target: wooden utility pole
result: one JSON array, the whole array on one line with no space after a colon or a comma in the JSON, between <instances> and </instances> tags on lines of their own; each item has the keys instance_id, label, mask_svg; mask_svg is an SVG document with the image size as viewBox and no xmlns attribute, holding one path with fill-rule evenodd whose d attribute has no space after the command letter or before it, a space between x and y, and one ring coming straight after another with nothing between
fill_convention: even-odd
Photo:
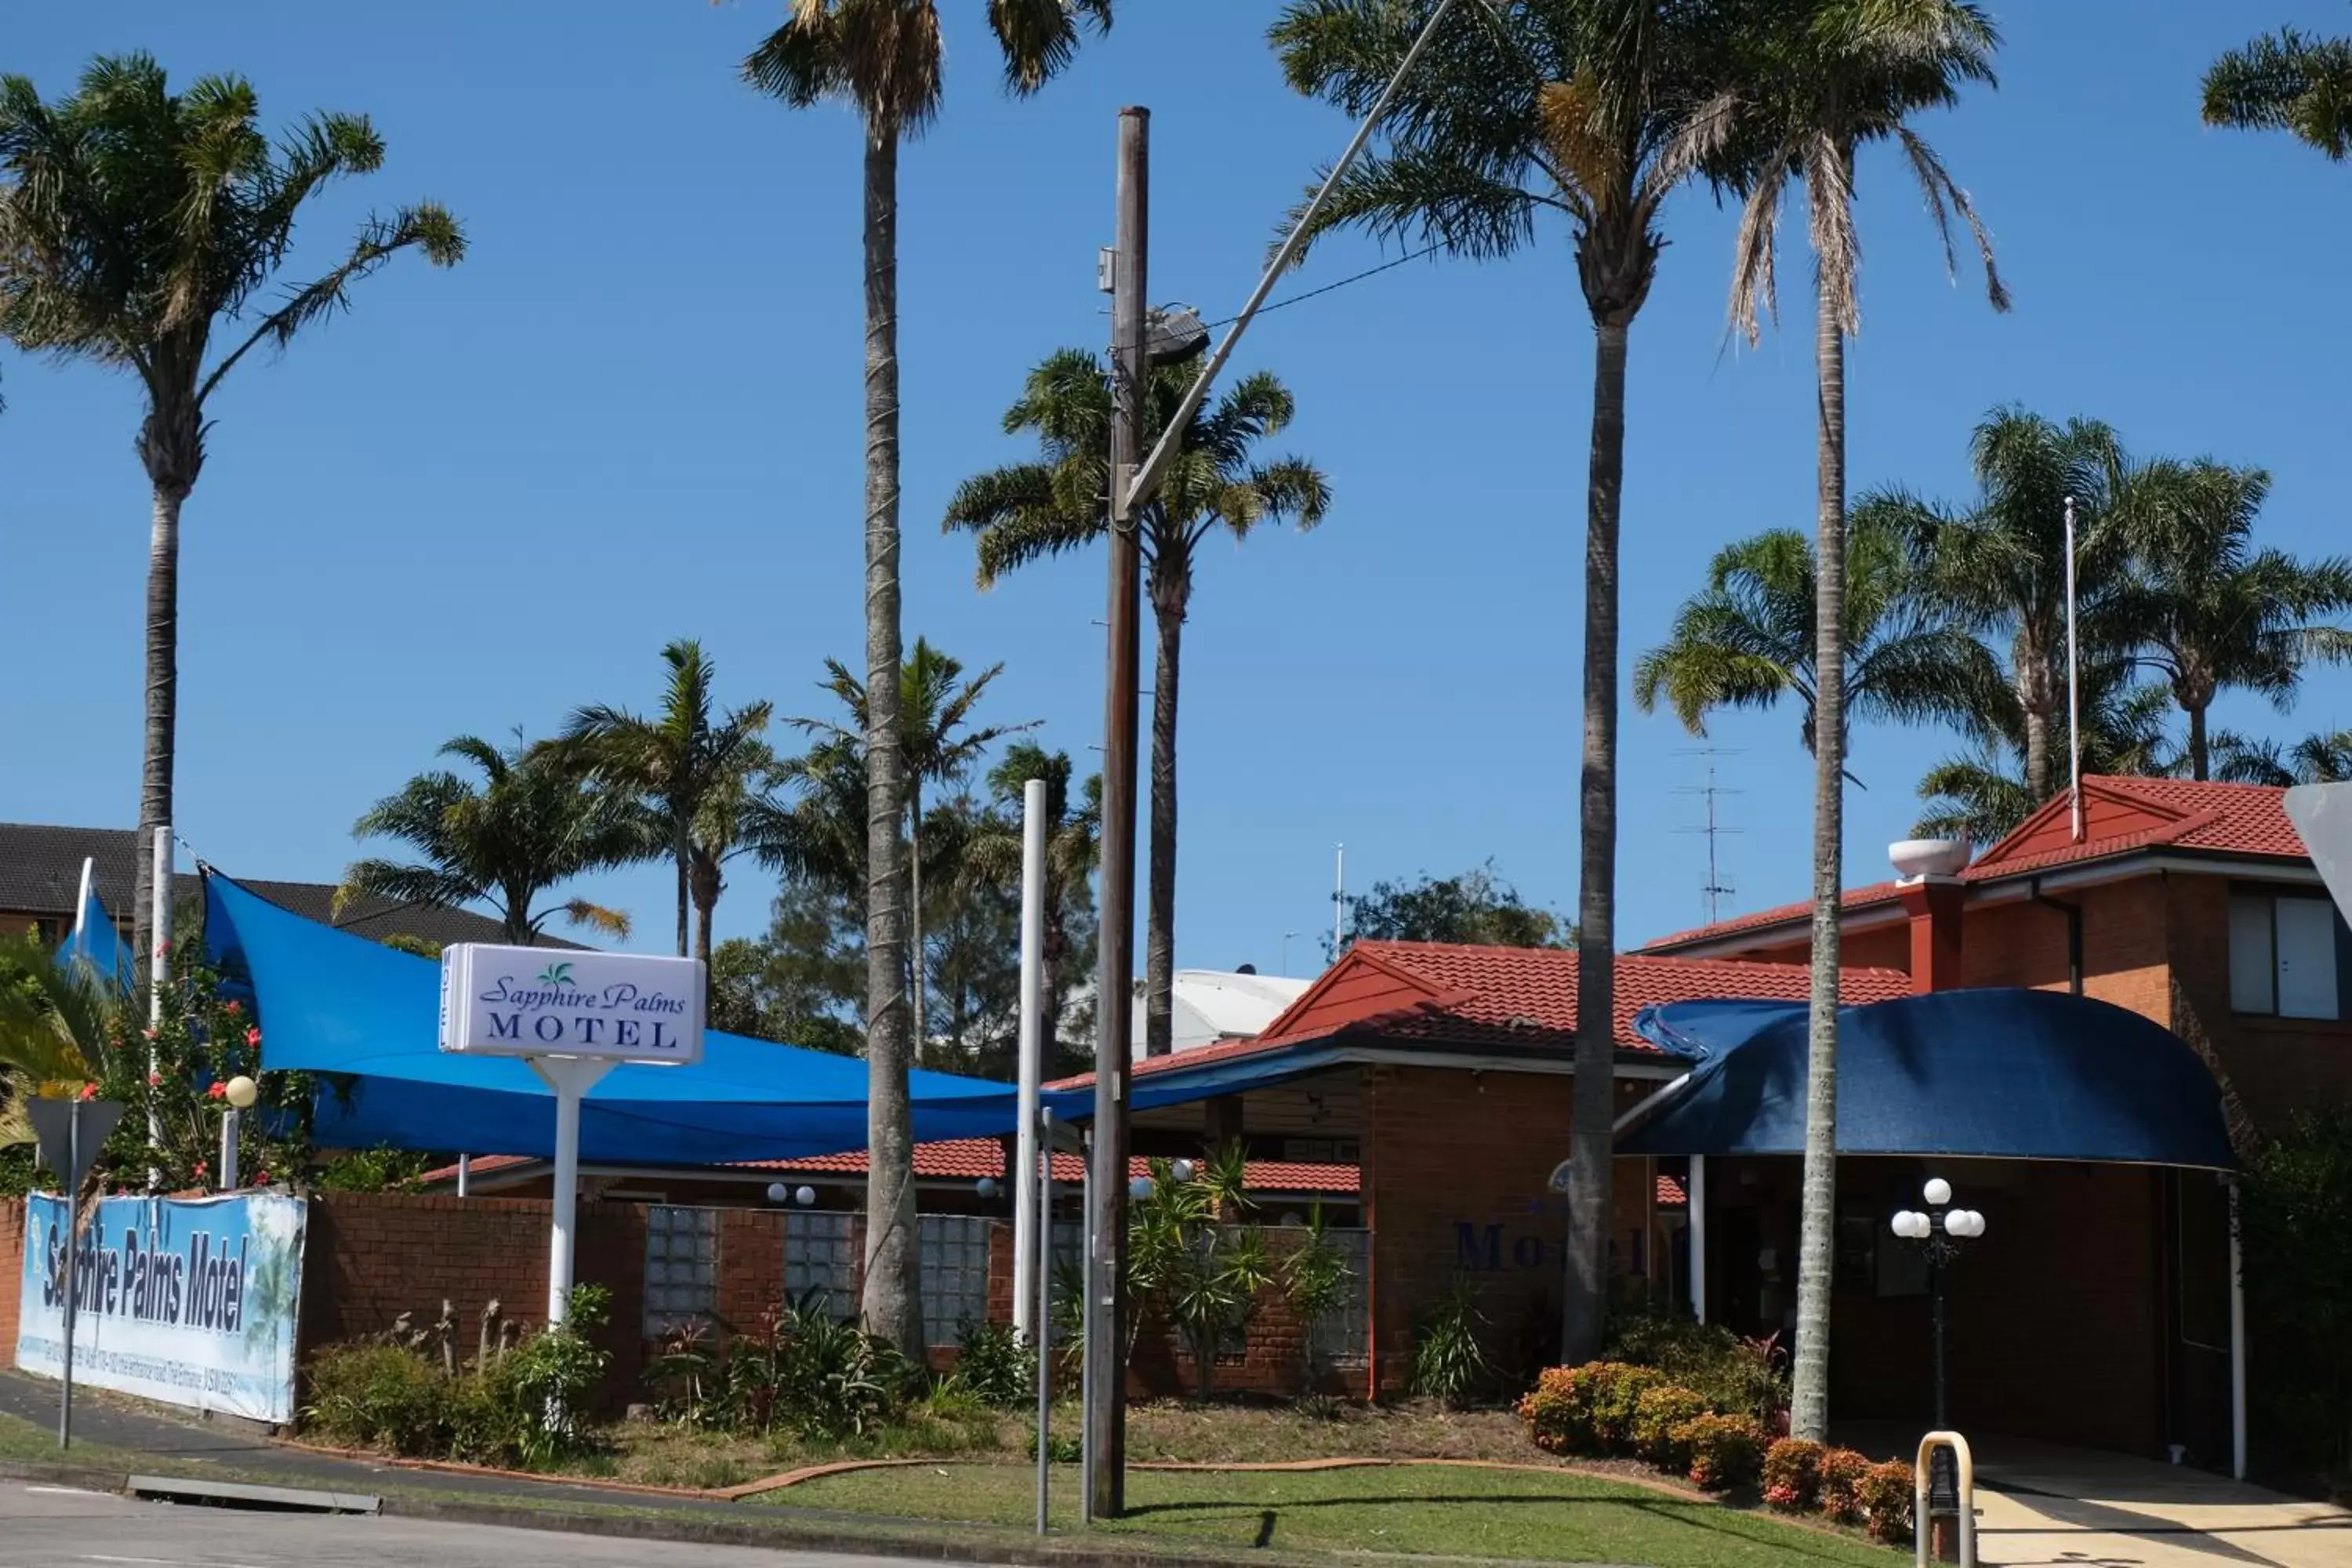
<instances>
[{"instance_id":1,"label":"wooden utility pole","mask_svg":"<svg viewBox=\"0 0 2352 1568\"><path fill-rule=\"evenodd\" d=\"M1124 1510L1124 1288L1129 1143L1127 1095L1131 1034L1139 612L1139 543L1134 520L1133 478L1145 447L1144 410L1149 374L1145 346L1148 216L1149 110L1132 105L1120 110L1118 152L1116 243L1112 259L1112 368L1114 409L1110 438L1109 595L1100 848L1095 1115L1088 1201L1090 1243L1087 1278L1093 1306L1084 1353L1089 1369L1084 1426L1094 1518L1115 1519Z\"/></svg>"}]
</instances>

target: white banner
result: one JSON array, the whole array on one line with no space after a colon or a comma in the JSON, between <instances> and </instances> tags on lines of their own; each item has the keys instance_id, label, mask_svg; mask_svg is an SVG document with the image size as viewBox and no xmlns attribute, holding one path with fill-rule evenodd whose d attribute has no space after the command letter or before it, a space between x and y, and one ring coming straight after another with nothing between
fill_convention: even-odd
<instances>
[{"instance_id":1,"label":"white banner","mask_svg":"<svg viewBox=\"0 0 2352 1568\"><path fill-rule=\"evenodd\" d=\"M296 1343L306 1211L304 1201L270 1193L198 1199L105 1198L76 1250L74 1373L77 1382L178 1405L279 1424L293 1420ZM68 1205L60 1196L29 1195L16 1354L19 1368L53 1378L62 1375Z\"/></svg>"}]
</instances>

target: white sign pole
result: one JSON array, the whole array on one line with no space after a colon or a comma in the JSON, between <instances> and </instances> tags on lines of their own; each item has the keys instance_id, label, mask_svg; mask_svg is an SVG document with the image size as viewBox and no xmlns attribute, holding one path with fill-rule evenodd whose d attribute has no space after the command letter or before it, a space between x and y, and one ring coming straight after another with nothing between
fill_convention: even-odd
<instances>
[{"instance_id":1,"label":"white sign pole","mask_svg":"<svg viewBox=\"0 0 2352 1568\"><path fill-rule=\"evenodd\" d=\"M529 1063L555 1093L556 1125L548 1289L548 1324L553 1328L568 1321L574 1269L580 1112L583 1097L616 1065L611 1060L534 1056Z\"/></svg>"},{"instance_id":2,"label":"white sign pole","mask_svg":"<svg viewBox=\"0 0 2352 1568\"><path fill-rule=\"evenodd\" d=\"M1018 1037L1018 1131L1014 1177L1013 1279L1024 1283L1014 1290L1014 1332L1026 1341L1039 1331L1026 1283L1032 1279L1040 1246L1036 1195L1043 1039L1042 1011L1045 1003L1042 976L1045 921L1046 784L1033 778L1024 784L1019 1032Z\"/></svg>"},{"instance_id":3,"label":"white sign pole","mask_svg":"<svg viewBox=\"0 0 2352 1568\"><path fill-rule=\"evenodd\" d=\"M170 960L167 953L173 940L173 866L172 830L169 824L158 825L152 840L152 896L154 952L148 954L152 979L149 1017L150 1030L159 1034L163 1025L166 990L170 976ZM160 1107L152 1090L147 1096L148 1147L158 1151L163 1142ZM149 1079L153 1079L159 1066L157 1047L151 1033L148 1053ZM152 1164L147 1173L147 1186L151 1193L161 1187L162 1171Z\"/></svg>"}]
</instances>

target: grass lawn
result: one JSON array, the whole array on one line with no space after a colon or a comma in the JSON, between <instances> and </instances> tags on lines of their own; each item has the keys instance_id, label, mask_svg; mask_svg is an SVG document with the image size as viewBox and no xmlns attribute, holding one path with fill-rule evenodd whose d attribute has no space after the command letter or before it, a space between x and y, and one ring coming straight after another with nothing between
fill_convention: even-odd
<instances>
[{"instance_id":1,"label":"grass lawn","mask_svg":"<svg viewBox=\"0 0 2352 1568\"><path fill-rule=\"evenodd\" d=\"M1862 1542L1793 1526L1759 1515L1576 1473L1509 1472L1437 1467L1402 1467L1339 1471L1234 1474L1130 1473L1129 1517L1111 1528L1155 1534L1206 1537L1226 1546L1616 1563L1670 1568L1895 1568L1901 1556ZM1034 1520L1034 1468L1020 1465L940 1464L857 1472L824 1478L761 1498L770 1504L1017 1525ZM1055 1467L1054 1515L1058 1524L1076 1525L1076 1468Z\"/></svg>"}]
</instances>

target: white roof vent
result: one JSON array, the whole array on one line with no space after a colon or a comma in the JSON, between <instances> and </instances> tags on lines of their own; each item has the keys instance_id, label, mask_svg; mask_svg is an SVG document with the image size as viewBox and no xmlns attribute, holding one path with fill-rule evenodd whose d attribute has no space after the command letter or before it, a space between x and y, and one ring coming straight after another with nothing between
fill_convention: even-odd
<instances>
[{"instance_id":1,"label":"white roof vent","mask_svg":"<svg viewBox=\"0 0 2352 1568\"><path fill-rule=\"evenodd\" d=\"M1958 875L1969 865L1972 847L1967 840L1941 838L1922 838L1899 841L1889 845L1888 854L1900 881L1911 882L1928 878L1948 878Z\"/></svg>"}]
</instances>

